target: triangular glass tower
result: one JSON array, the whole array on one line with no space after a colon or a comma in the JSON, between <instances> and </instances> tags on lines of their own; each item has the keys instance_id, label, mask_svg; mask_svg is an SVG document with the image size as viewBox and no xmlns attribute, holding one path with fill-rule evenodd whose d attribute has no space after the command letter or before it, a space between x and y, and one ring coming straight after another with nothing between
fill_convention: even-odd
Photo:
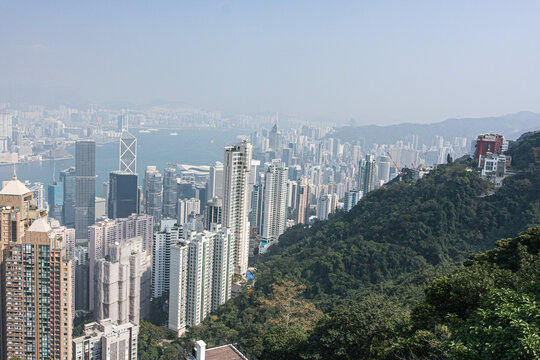
<instances>
[{"instance_id":1,"label":"triangular glass tower","mask_svg":"<svg viewBox=\"0 0 540 360\"><path fill-rule=\"evenodd\" d=\"M136 165L137 143L137 139L128 130L124 129L121 134L120 141L120 153L119 170L121 171L136 174Z\"/></svg>"}]
</instances>

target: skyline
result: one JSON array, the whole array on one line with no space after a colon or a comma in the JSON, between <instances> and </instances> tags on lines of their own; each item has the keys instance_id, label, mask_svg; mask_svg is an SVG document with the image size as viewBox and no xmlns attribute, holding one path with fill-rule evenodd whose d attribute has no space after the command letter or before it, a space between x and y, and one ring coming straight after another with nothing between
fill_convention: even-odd
<instances>
[{"instance_id":1,"label":"skyline","mask_svg":"<svg viewBox=\"0 0 540 360\"><path fill-rule=\"evenodd\" d=\"M45 5L35 2L1 4L0 8L5 16L0 26L0 43L5 55L0 61L0 102L31 95L29 89L41 88L51 96L66 97L92 103L115 102L148 103L158 101L184 102L201 108L229 113L277 112L306 119L324 119L344 122L354 117L357 124L433 123L449 118L490 116L521 111L540 112L535 96L540 91L540 70L536 65L540 59L540 47L531 38L540 28L534 17L540 5L534 2L504 3L487 2L440 4L418 1L401 4L393 3L343 2L328 4L323 2L269 3L232 2L207 4L162 2L157 5L143 2L82 4L57 1Z\"/></svg>"}]
</instances>

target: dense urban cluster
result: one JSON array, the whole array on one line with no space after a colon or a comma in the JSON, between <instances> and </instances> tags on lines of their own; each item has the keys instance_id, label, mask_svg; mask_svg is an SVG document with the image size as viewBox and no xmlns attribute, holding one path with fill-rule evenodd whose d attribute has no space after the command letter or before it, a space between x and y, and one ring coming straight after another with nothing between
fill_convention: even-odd
<instances>
[{"instance_id":1,"label":"dense urban cluster","mask_svg":"<svg viewBox=\"0 0 540 360\"><path fill-rule=\"evenodd\" d=\"M407 176L417 180L441 164L470 153L481 175L500 187L508 174L506 168L512 159L503 154L508 145L501 135L483 134L473 141L458 136L449 141L438 135L430 144L419 144L418 135L392 144L376 144L368 149L363 141L344 142L333 135L333 129L305 126L285 130L279 128L277 117L271 130L257 130L224 149L223 160L210 165L177 164L163 169L148 165L141 180L137 171L137 137L128 128L127 115L119 114L114 129L107 130L105 114L97 112L83 114L61 108L60 113L53 112L39 125L28 127L32 112L1 113L0 142L2 154L13 152L9 163L24 159L23 149L34 141L28 134L45 135L56 140L42 144L51 153L71 142L75 144L75 166L59 171L57 180L45 187L43 183L22 183L15 173L12 179L4 182L0 195L2 220L0 237L3 291L0 301L2 309L1 353L7 358L24 358L85 359L137 358L138 336L142 320L151 318L150 300L164 299L168 319L162 323L180 337L190 328L201 324L231 298L254 284L256 269L248 267L250 260L269 251L287 229L297 225L308 227L338 211L349 211L370 192ZM119 142L118 169L111 169L108 180L102 183L104 198L96 197L96 150L105 136ZM79 337L72 334L73 321L77 315L92 314ZM70 124L97 117L96 126L67 127L53 115L69 116ZM151 116L130 115L137 126L164 124Z\"/></svg>"}]
</instances>

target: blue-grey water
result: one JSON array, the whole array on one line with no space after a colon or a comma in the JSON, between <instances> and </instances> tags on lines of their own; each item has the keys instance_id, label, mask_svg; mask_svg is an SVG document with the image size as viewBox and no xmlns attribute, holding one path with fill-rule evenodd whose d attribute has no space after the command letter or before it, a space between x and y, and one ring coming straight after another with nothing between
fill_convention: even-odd
<instances>
[{"instance_id":1,"label":"blue-grey water","mask_svg":"<svg viewBox=\"0 0 540 360\"><path fill-rule=\"evenodd\" d=\"M223 148L236 142L236 136L247 133L240 130L163 130L147 133L141 133L136 130L130 130L138 139L137 169L140 185L147 165L155 165L161 171L171 163L181 163L197 165L210 165L216 161L223 161ZM75 165L75 158L66 160L49 160L40 162L22 163L16 165L17 176L21 181L28 180L32 182L42 182L46 185L52 182L54 178L58 179L60 171ZM118 170L119 164L119 142L115 142L96 147L96 196L103 196L103 190L102 183L108 180L109 171ZM7 180L11 178L13 173L13 166L0 166L0 180ZM176 137L169 134L174 131L179 132ZM68 149L74 156L74 147Z\"/></svg>"}]
</instances>

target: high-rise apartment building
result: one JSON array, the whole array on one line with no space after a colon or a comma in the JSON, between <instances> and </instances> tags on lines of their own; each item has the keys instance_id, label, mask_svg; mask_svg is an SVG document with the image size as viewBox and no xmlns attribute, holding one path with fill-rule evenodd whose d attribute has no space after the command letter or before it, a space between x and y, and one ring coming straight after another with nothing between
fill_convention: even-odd
<instances>
[{"instance_id":1,"label":"high-rise apartment building","mask_svg":"<svg viewBox=\"0 0 540 360\"><path fill-rule=\"evenodd\" d=\"M210 167L210 172L208 184L207 200L210 200L216 197L223 199L224 193L224 167L222 162L217 162Z\"/></svg>"},{"instance_id":2,"label":"high-rise apartment building","mask_svg":"<svg viewBox=\"0 0 540 360\"><path fill-rule=\"evenodd\" d=\"M143 249L143 241L141 237L131 238L111 245L108 258L102 258L96 261L94 283L95 293L94 302L94 319L99 320L109 319L117 324L124 324L129 322L138 325L141 317L147 316L149 312L151 289L151 255Z\"/></svg>"},{"instance_id":3,"label":"high-rise apartment building","mask_svg":"<svg viewBox=\"0 0 540 360\"><path fill-rule=\"evenodd\" d=\"M358 203L362 196L362 192L358 190L353 190L345 192L344 205L344 209L345 211L349 211Z\"/></svg>"},{"instance_id":4,"label":"high-rise apartment building","mask_svg":"<svg viewBox=\"0 0 540 360\"><path fill-rule=\"evenodd\" d=\"M163 217L168 218L175 218L177 214L177 202L178 198L177 193L177 179L176 170L173 168L167 168L164 170L163 183Z\"/></svg>"},{"instance_id":5,"label":"high-rise apartment building","mask_svg":"<svg viewBox=\"0 0 540 360\"><path fill-rule=\"evenodd\" d=\"M389 157L384 155L380 156L379 156L377 164L378 172L377 180L378 178L378 180L384 182L382 183L387 183L390 179L390 175L391 161Z\"/></svg>"},{"instance_id":6,"label":"high-rise apartment building","mask_svg":"<svg viewBox=\"0 0 540 360\"><path fill-rule=\"evenodd\" d=\"M95 220L95 195L96 166L95 157L96 145L94 141L77 141L76 146L76 166L75 170L76 182L75 211L75 227L77 239L86 239L88 235L88 227L94 224Z\"/></svg>"},{"instance_id":7,"label":"high-rise apartment building","mask_svg":"<svg viewBox=\"0 0 540 360\"><path fill-rule=\"evenodd\" d=\"M263 191L264 187L260 184L257 184L252 187L250 203L250 212L248 218L251 228L257 227L257 232L259 234L262 222L263 206Z\"/></svg>"},{"instance_id":8,"label":"high-rise apartment building","mask_svg":"<svg viewBox=\"0 0 540 360\"><path fill-rule=\"evenodd\" d=\"M297 191L297 198L296 202L297 206L296 211L296 224L305 224L309 223L310 198L310 190L308 181L306 177L303 177L298 180Z\"/></svg>"},{"instance_id":9,"label":"high-rise apartment building","mask_svg":"<svg viewBox=\"0 0 540 360\"><path fill-rule=\"evenodd\" d=\"M183 225L188 222L190 216L195 215L200 213L200 200L196 198L189 199L179 199L177 209L178 209L177 216L177 221L178 225Z\"/></svg>"},{"instance_id":10,"label":"high-rise apartment building","mask_svg":"<svg viewBox=\"0 0 540 360\"><path fill-rule=\"evenodd\" d=\"M138 214L139 210L139 200L138 179L138 175L134 173L130 173L122 171L114 171L110 173L109 183L108 206L108 217L112 219L121 218L126 218L133 214Z\"/></svg>"},{"instance_id":11,"label":"high-rise apartment building","mask_svg":"<svg viewBox=\"0 0 540 360\"><path fill-rule=\"evenodd\" d=\"M359 168L358 184L359 189L363 192L364 196L375 188L376 168L375 160L373 155L367 154L365 158L360 161Z\"/></svg>"},{"instance_id":12,"label":"high-rise apartment building","mask_svg":"<svg viewBox=\"0 0 540 360\"><path fill-rule=\"evenodd\" d=\"M160 222L162 215L162 206L163 184L163 180L162 176L156 168L155 166L148 166L145 173L144 186L144 196L145 208L146 214L151 215L156 223Z\"/></svg>"},{"instance_id":13,"label":"high-rise apartment building","mask_svg":"<svg viewBox=\"0 0 540 360\"><path fill-rule=\"evenodd\" d=\"M204 216L204 227L207 231L211 228L211 224L222 224L222 216L223 204L222 199L218 197L214 197L214 198L208 201L205 207Z\"/></svg>"},{"instance_id":14,"label":"high-rise apartment building","mask_svg":"<svg viewBox=\"0 0 540 360\"><path fill-rule=\"evenodd\" d=\"M9 250L11 244L16 244L21 243L24 233L31 225L34 220L38 218L39 212L37 205L37 201L33 198L34 193L21 182L14 175L12 180L6 182L0 192L0 214L1 218L0 227L0 269L2 269L4 256ZM4 293L3 290L0 294L0 359L6 359L1 355L5 353L5 328L4 326L7 307L5 305ZM0 289L5 289L5 281L4 276L0 276Z\"/></svg>"},{"instance_id":15,"label":"high-rise apartment building","mask_svg":"<svg viewBox=\"0 0 540 360\"><path fill-rule=\"evenodd\" d=\"M92 310L95 302L94 280L95 270L95 265L98 260L109 255L113 244L129 239L138 237L142 237L143 249L150 255L152 251L154 221L151 216L144 214L139 215L131 215L127 218L100 221L89 228L88 250L89 256L89 301L90 310Z\"/></svg>"},{"instance_id":16,"label":"high-rise apartment building","mask_svg":"<svg viewBox=\"0 0 540 360\"><path fill-rule=\"evenodd\" d=\"M137 145L137 141L136 137L131 134L127 129L123 129L120 138L120 149L119 166L119 170L125 172L129 173L136 174Z\"/></svg>"},{"instance_id":17,"label":"high-rise apartment building","mask_svg":"<svg viewBox=\"0 0 540 360\"><path fill-rule=\"evenodd\" d=\"M200 324L208 314L230 299L233 268L231 255L232 237L229 231L217 224L213 224L211 230L198 233L190 233L187 239L171 245L169 303L169 321L168 326L180 335L184 333L187 326L194 326Z\"/></svg>"},{"instance_id":18,"label":"high-rise apartment building","mask_svg":"<svg viewBox=\"0 0 540 360\"><path fill-rule=\"evenodd\" d=\"M277 241L280 235L285 231L287 216L287 180L288 170L284 163L279 160L274 160L265 173L265 179L262 222L262 228L260 234L263 240L269 243Z\"/></svg>"},{"instance_id":19,"label":"high-rise apartment building","mask_svg":"<svg viewBox=\"0 0 540 360\"><path fill-rule=\"evenodd\" d=\"M327 220L329 215L331 211L331 200L329 196L327 195L322 195L319 199L317 204L317 208L316 215L319 220Z\"/></svg>"},{"instance_id":20,"label":"high-rise apartment building","mask_svg":"<svg viewBox=\"0 0 540 360\"><path fill-rule=\"evenodd\" d=\"M15 357L26 359L71 359L72 305L72 271L71 260L67 259L61 240L55 235L45 218L37 218L24 234L21 241L10 244L3 262L3 331L3 358L8 359Z\"/></svg>"},{"instance_id":21,"label":"high-rise apartment building","mask_svg":"<svg viewBox=\"0 0 540 360\"><path fill-rule=\"evenodd\" d=\"M168 321L168 327L176 332L180 336L184 334L186 329L188 286L188 257L189 249L187 241L181 241L170 246L170 275L169 298Z\"/></svg>"},{"instance_id":22,"label":"high-rise apartment building","mask_svg":"<svg viewBox=\"0 0 540 360\"><path fill-rule=\"evenodd\" d=\"M247 270L249 241L249 223L248 219L250 204L250 195L249 178L251 166L252 150L252 145L245 141L225 148L224 165L224 191L223 226L229 228L232 234L232 254L235 273L239 275L245 275Z\"/></svg>"},{"instance_id":23,"label":"high-rise apartment building","mask_svg":"<svg viewBox=\"0 0 540 360\"><path fill-rule=\"evenodd\" d=\"M62 224L70 228L75 228L75 212L76 190L76 172L74 166L60 172L60 180L63 185L63 196L62 219Z\"/></svg>"},{"instance_id":24,"label":"high-rise apartment building","mask_svg":"<svg viewBox=\"0 0 540 360\"><path fill-rule=\"evenodd\" d=\"M154 240L152 258L152 298L159 298L165 293L169 291L170 258L171 246L172 244L176 244L182 237L182 228L175 225L175 220L165 219L161 223L161 230L154 233Z\"/></svg>"},{"instance_id":25,"label":"high-rise apartment building","mask_svg":"<svg viewBox=\"0 0 540 360\"><path fill-rule=\"evenodd\" d=\"M13 123L12 114L5 112L1 112L0 115L0 152L6 152L10 150L10 144L12 139L13 133Z\"/></svg>"}]
</instances>

